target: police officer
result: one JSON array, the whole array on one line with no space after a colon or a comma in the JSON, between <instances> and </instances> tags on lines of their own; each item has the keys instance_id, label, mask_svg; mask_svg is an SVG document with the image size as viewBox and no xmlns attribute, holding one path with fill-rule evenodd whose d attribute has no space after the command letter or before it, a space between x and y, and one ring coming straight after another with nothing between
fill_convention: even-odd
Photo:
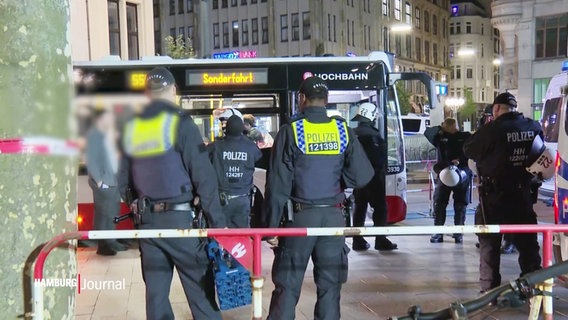
<instances>
[{"instance_id":1,"label":"police officer","mask_svg":"<svg viewBox=\"0 0 568 320\"><path fill-rule=\"evenodd\" d=\"M123 155L119 175L119 186L124 199L130 185L137 196L136 205L130 206L142 215L140 229L176 229L191 228L193 213L191 203L195 194L199 196L206 216L211 227L225 227L225 220L221 212L216 181L209 178L216 174L209 160L207 151L196 125L190 117L183 116L174 104L176 100L176 89L174 76L166 69L161 66L148 72L146 88L151 101L140 114L125 124L122 136ZM169 300L169 294L174 265L179 275L194 319L221 319L221 315L215 299L215 291L213 274L210 268L204 242L197 238L158 238L154 239L140 239L141 262L143 275L146 286L146 311L147 319L173 319L174 315Z\"/></svg>"},{"instance_id":2,"label":"police officer","mask_svg":"<svg viewBox=\"0 0 568 320\"><path fill-rule=\"evenodd\" d=\"M374 168L374 175L369 184L362 188L354 189L355 207L353 215L353 227L363 227L366 217L368 205L370 204L373 209L373 226L387 226L387 206L385 198L385 160L385 147L384 140L375 125L375 120L377 117L378 109L374 104L366 102L360 105L357 114L351 121L358 121L358 127L354 129L358 139L364 149L366 154ZM397 245L393 243L384 235L380 235L375 237L375 249L388 251L397 249ZM370 246L362 236L354 236L352 246L353 250L367 250Z\"/></svg>"},{"instance_id":3,"label":"police officer","mask_svg":"<svg viewBox=\"0 0 568 320\"><path fill-rule=\"evenodd\" d=\"M446 210L449 200L450 194L453 193L454 220L454 225L464 225L465 223L467 205L470 203L470 191L472 175L471 171L468 166L468 162L463 152L463 146L465 142L471 135L469 132L461 132L458 127L457 122L454 118L446 118L443 122L441 126L435 126L427 128L424 133L429 142L437 148L437 162L434 166L434 170L438 175L438 177L433 198L434 202L434 225L441 226L445 224L446 216ZM464 176L454 185L446 185L440 175L444 169L453 170L452 164ZM438 243L443 242L443 234L433 234L430 240L431 243ZM455 243L463 243L463 235L457 233L453 235Z\"/></svg>"},{"instance_id":4,"label":"police officer","mask_svg":"<svg viewBox=\"0 0 568 320\"><path fill-rule=\"evenodd\" d=\"M503 242L501 248L501 254L511 254L516 252L516 249L512 241L512 234L508 233L503 235ZM488 104L485 108L483 113L478 122L478 128L479 128L488 123L493 121L493 106ZM479 207L475 210L480 210Z\"/></svg>"},{"instance_id":5,"label":"police officer","mask_svg":"<svg viewBox=\"0 0 568 320\"><path fill-rule=\"evenodd\" d=\"M229 117L226 124L225 137L214 142L208 145L211 162L216 170L219 189L219 194L220 200L227 223L229 227L245 228L249 227L250 203L249 197L253 186L253 177L255 169L255 163L261 158L262 154L260 150L255 143L243 135L243 121L236 115Z\"/></svg>"},{"instance_id":6,"label":"police officer","mask_svg":"<svg viewBox=\"0 0 568 320\"><path fill-rule=\"evenodd\" d=\"M542 139L543 132L539 123L524 117L522 113L517 112L517 103L515 97L511 94L506 92L498 95L493 101L493 113L495 120L481 127L464 145L464 152L467 157L472 159L476 162L481 182L479 189L481 209L476 215L475 224L537 224L537 219L533 208L532 189L532 175L525 169L527 160L532 157L531 151L533 142L538 135ZM502 234L479 234L480 252L480 285L483 292L499 286L501 282L500 267L500 247L502 239ZM541 261L536 233L514 234L512 240L519 252L519 263L521 270L521 275L540 269Z\"/></svg>"},{"instance_id":7,"label":"police officer","mask_svg":"<svg viewBox=\"0 0 568 320\"><path fill-rule=\"evenodd\" d=\"M283 227L345 227L345 222L341 206L345 198L343 187L362 187L369 182L374 172L372 167L356 137L343 118L328 118L326 111L328 92L327 83L318 77L309 77L300 84L299 95L299 113L292 123L282 126L276 137L271 156L266 185L266 195L263 219L265 227L274 228L280 226L286 202L290 199L292 203L289 209L293 209L283 223ZM272 269L272 279L275 285L270 305L268 319L287 320L295 318L295 307L299 298L304 275L309 259L313 257L314 269L314 279L318 289L314 315L315 319L340 319L340 293L342 285L347 279L347 255L349 250L345 244L345 236L329 237L287 237L279 240Z\"/></svg>"}]
</instances>

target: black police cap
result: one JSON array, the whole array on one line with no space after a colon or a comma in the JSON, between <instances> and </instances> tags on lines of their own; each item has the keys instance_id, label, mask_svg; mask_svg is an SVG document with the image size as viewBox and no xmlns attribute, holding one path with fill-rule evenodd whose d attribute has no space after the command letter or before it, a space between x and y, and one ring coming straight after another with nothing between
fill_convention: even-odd
<instances>
[{"instance_id":1,"label":"black police cap","mask_svg":"<svg viewBox=\"0 0 568 320\"><path fill-rule=\"evenodd\" d=\"M504 92L495 97L494 102L493 100L493 105L498 104L503 104L508 105L512 107L517 107L517 103L516 99L512 94L508 92Z\"/></svg>"},{"instance_id":2,"label":"black police cap","mask_svg":"<svg viewBox=\"0 0 568 320\"><path fill-rule=\"evenodd\" d=\"M163 67L156 67L149 72L146 77L146 88L152 91L160 90L168 86L175 84L175 79L171 72L167 69Z\"/></svg>"},{"instance_id":3,"label":"black police cap","mask_svg":"<svg viewBox=\"0 0 568 320\"><path fill-rule=\"evenodd\" d=\"M300 85L299 92L305 95L308 99L317 98L322 98L324 99L328 97L328 86L326 82L322 79L316 76L312 76L304 80Z\"/></svg>"}]
</instances>

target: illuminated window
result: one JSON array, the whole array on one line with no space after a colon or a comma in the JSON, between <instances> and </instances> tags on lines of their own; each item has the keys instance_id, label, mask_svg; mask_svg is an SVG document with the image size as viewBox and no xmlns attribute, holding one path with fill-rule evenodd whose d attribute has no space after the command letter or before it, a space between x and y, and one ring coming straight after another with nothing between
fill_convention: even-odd
<instances>
[{"instance_id":1,"label":"illuminated window","mask_svg":"<svg viewBox=\"0 0 568 320\"><path fill-rule=\"evenodd\" d=\"M234 47L238 47L239 45L239 26L238 21L233 21L232 24L232 46Z\"/></svg>"},{"instance_id":2,"label":"illuminated window","mask_svg":"<svg viewBox=\"0 0 568 320\"><path fill-rule=\"evenodd\" d=\"M401 20L401 0L395 0L395 10L394 8L395 19L399 21Z\"/></svg>"},{"instance_id":3,"label":"illuminated window","mask_svg":"<svg viewBox=\"0 0 568 320\"><path fill-rule=\"evenodd\" d=\"M408 23L406 24L410 25L412 24L411 9L411 4L408 2L406 2L405 5L405 23Z\"/></svg>"},{"instance_id":4,"label":"illuminated window","mask_svg":"<svg viewBox=\"0 0 568 320\"><path fill-rule=\"evenodd\" d=\"M420 13L421 13L419 8L415 8L415 27L418 29L422 28L421 27L420 20Z\"/></svg>"},{"instance_id":5,"label":"illuminated window","mask_svg":"<svg viewBox=\"0 0 568 320\"><path fill-rule=\"evenodd\" d=\"M383 0L382 3L382 12L384 16L388 16L388 0Z\"/></svg>"}]
</instances>

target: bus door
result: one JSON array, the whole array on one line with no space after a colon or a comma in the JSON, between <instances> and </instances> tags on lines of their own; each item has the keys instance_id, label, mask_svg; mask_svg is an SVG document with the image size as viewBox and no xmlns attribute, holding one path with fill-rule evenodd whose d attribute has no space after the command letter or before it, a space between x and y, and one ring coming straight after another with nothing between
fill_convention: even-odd
<instances>
[{"instance_id":1,"label":"bus door","mask_svg":"<svg viewBox=\"0 0 568 320\"><path fill-rule=\"evenodd\" d=\"M235 108L244 115L251 114L255 119L256 128L264 134L266 143L259 143L257 144L263 153L263 158L257 164L258 167L266 170L271 146L281 122L282 112L280 105L280 94L277 93L267 94L242 93L244 94L235 94L230 96L218 94L204 95L184 95L180 97L180 106L189 113L198 127L203 138L206 143L212 142L223 135L220 119L217 116L223 108Z\"/></svg>"}]
</instances>

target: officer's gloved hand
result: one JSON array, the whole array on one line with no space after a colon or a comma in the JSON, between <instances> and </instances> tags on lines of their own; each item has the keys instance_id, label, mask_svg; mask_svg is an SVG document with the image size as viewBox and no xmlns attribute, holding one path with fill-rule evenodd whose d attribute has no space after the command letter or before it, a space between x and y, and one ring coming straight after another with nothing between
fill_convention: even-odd
<instances>
[{"instance_id":1,"label":"officer's gloved hand","mask_svg":"<svg viewBox=\"0 0 568 320\"><path fill-rule=\"evenodd\" d=\"M278 237L273 237L269 238L265 238L264 240L268 243L273 247L277 247L278 245Z\"/></svg>"},{"instance_id":2,"label":"officer's gloved hand","mask_svg":"<svg viewBox=\"0 0 568 320\"><path fill-rule=\"evenodd\" d=\"M134 199L132 203L130 203L129 207L131 212L138 213L138 199Z\"/></svg>"}]
</instances>

